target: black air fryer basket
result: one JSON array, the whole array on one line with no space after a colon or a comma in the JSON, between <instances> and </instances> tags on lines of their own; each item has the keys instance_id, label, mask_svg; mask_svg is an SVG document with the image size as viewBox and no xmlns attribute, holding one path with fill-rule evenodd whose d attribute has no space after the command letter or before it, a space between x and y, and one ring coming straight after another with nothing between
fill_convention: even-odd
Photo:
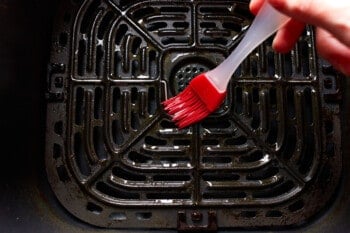
<instances>
[{"instance_id":1,"label":"black air fryer basket","mask_svg":"<svg viewBox=\"0 0 350 233\"><path fill-rule=\"evenodd\" d=\"M5 208L0 215L0 231L49 232L249 232L349 232L350 191L348 134L349 130L347 80L316 53L313 27L307 27L292 51L286 54L278 54L271 49L272 37L251 53L235 73L228 88L228 95L220 109L200 123L181 130L174 125L161 107L161 102L181 92L195 75L213 68L225 59L241 40L253 19L248 7L249 1L239 0L216 1L210 0L157 1L107 0L62 0L55 4L36 2L30 4L17 0L6 12L12 10L24 19L27 11L17 13L16 9L27 4L35 20L23 22L21 35L33 31L37 36L36 40L26 42L18 39L13 43L24 43L28 51L39 50L35 55L28 52L23 59L28 59L31 70L28 76L39 86L29 90L24 85L19 89L25 93L33 93L41 89L36 99L27 104L25 117L33 120L22 124L35 131L37 138L31 138L31 132L26 133L28 149L17 149L10 143L12 150L4 178L4 188L0 201ZM48 62L46 84L41 72ZM42 26L37 28L26 28L32 22ZM17 168L21 171L15 176L11 175ZM47 41L49 34L52 39L51 46ZM13 61L20 61L17 53ZM13 123L19 119L5 119ZM3 126L10 133L14 129ZM33 61L34 56L41 58ZM30 43L36 45L30 49Z\"/></svg>"}]
</instances>

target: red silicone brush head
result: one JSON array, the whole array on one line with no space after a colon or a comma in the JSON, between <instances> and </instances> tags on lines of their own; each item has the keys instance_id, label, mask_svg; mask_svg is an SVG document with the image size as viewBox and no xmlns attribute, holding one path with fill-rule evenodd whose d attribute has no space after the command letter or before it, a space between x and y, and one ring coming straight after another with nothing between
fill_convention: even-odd
<instances>
[{"instance_id":1,"label":"red silicone brush head","mask_svg":"<svg viewBox=\"0 0 350 233\"><path fill-rule=\"evenodd\" d=\"M197 76L192 80L187 88L178 95L167 100L162 103L166 112L172 117L172 119L179 128L184 128L190 125L198 122L204 119L218 108L221 104L226 96L226 92L220 93L207 77L205 73Z\"/></svg>"}]
</instances>

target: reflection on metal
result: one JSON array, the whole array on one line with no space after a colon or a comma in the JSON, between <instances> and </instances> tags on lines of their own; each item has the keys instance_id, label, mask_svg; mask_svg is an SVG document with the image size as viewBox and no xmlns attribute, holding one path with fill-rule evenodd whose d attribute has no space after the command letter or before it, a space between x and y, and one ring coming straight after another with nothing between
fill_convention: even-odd
<instances>
[{"instance_id":1,"label":"reflection on metal","mask_svg":"<svg viewBox=\"0 0 350 233\"><path fill-rule=\"evenodd\" d=\"M266 41L246 59L235 74L229 87L228 95L222 107L200 124L179 131L161 109L161 101L180 92L197 73L210 69L221 62L237 44L252 19L248 9L248 1L134 1L100 0L72 1L64 0L57 24L48 76L48 91L46 167L51 186L59 200L67 210L85 222L99 226L117 228L179 228L180 232L193 228L186 218L187 211L194 211L208 221L207 225L199 223L197 229L213 231L219 228L240 227L251 228L276 226L289 227L302 224L320 212L329 203L338 183L342 169L339 105L342 98L337 73L315 54L312 28L307 29L292 52L284 55L273 53L270 40Z\"/></svg>"}]
</instances>

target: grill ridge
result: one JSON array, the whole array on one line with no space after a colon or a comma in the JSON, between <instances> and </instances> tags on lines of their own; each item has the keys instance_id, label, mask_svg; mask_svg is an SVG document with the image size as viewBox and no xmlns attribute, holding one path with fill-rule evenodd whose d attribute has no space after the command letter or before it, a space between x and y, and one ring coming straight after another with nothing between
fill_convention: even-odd
<instances>
[{"instance_id":1,"label":"grill ridge","mask_svg":"<svg viewBox=\"0 0 350 233\"><path fill-rule=\"evenodd\" d=\"M166 96L177 95L197 73L210 69L224 59L235 46L252 20L248 7L248 1L177 1L146 1L88 0L80 2L64 0L65 8L60 13L57 27L54 38L49 77L46 162L48 177L54 192L65 208L84 221L97 226L117 228L176 228L179 214L184 209L191 210L214 211L220 221L219 228L243 227L252 228L274 226L287 228L301 223L318 214L331 199L340 178L342 159L340 148L341 137L340 120L337 112L342 98L337 74L315 53L313 29L308 26L293 51L284 55L275 53L271 47L271 39L267 40L246 59L234 75L224 104L218 111L196 126L179 131L161 110L160 104Z\"/></svg>"}]
</instances>

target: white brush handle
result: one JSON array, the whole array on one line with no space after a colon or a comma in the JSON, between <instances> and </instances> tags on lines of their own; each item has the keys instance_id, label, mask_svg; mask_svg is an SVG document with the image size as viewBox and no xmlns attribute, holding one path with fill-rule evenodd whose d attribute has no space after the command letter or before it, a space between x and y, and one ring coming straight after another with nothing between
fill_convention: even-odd
<instances>
[{"instance_id":1,"label":"white brush handle","mask_svg":"<svg viewBox=\"0 0 350 233\"><path fill-rule=\"evenodd\" d=\"M226 89L231 77L235 71L244 59L259 45L274 33L282 26L288 21L288 17L280 13L271 6L266 2L265 2L253 21L246 34L242 40L239 44L225 60L219 65L215 68L211 70L206 73L207 77L210 79L220 92L224 92Z\"/></svg>"}]
</instances>

